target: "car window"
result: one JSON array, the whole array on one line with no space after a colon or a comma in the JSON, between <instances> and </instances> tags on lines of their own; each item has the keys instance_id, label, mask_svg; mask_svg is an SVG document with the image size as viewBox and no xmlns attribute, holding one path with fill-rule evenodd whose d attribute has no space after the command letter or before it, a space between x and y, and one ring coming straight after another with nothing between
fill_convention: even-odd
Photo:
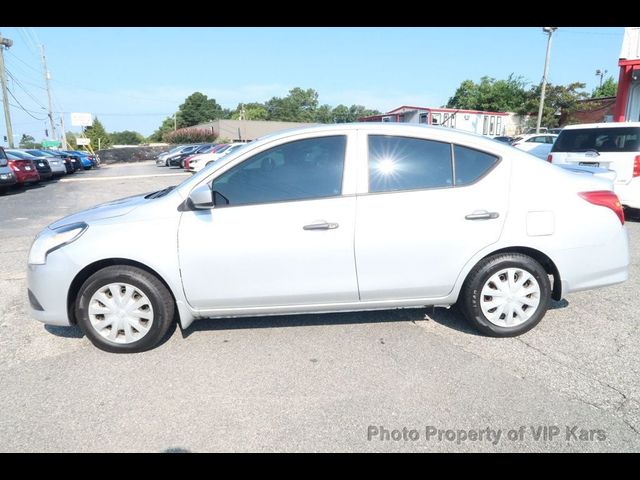
<instances>
[{"instance_id":1,"label":"car window","mask_svg":"<svg viewBox=\"0 0 640 480\"><path fill-rule=\"evenodd\" d=\"M8 160L5 153L3 148L0 147L0 166L7 166L8 162Z\"/></svg>"},{"instance_id":2,"label":"car window","mask_svg":"<svg viewBox=\"0 0 640 480\"><path fill-rule=\"evenodd\" d=\"M546 136L534 136L536 137L532 137L525 142L540 143L545 143L546 141Z\"/></svg>"},{"instance_id":3,"label":"car window","mask_svg":"<svg viewBox=\"0 0 640 480\"><path fill-rule=\"evenodd\" d=\"M465 185L470 184L474 182L486 173L498 162L498 157L490 154L466 147L454 145L455 173L455 182L456 186Z\"/></svg>"},{"instance_id":4,"label":"car window","mask_svg":"<svg viewBox=\"0 0 640 480\"><path fill-rule=\"evenodd\" d=\"M377 135L370 135L368 140L369 150L369 192L384 192L445 187L453 185L451 150L450 144L436 141L405 137Z\"/></svg>"},{"instance_id":5,"label":"car window","mask_svg":"<svg viewBox=\"0 0 640 480\"><path fill-rule=\"evenodd\" d=\"M342 190L342 178L345 156L346 136L329 136L290 142L262 152L244 161L214 180L212 189L222 195L225 205L245 205L330 197L340 195Z\"/></svg>"},{"instance_id":6,"label":"car window","mask_svg":"<svg viewBox=\"0 0 640 480\"><path fill-rule=\"evenodd\" d=\"M599 152L636 152L640 151L640 127L614 127L608 128L592 128L563 130L557 138L551 152L584 152L590 150L595 150Z\"/></svg>"}]
</instances>

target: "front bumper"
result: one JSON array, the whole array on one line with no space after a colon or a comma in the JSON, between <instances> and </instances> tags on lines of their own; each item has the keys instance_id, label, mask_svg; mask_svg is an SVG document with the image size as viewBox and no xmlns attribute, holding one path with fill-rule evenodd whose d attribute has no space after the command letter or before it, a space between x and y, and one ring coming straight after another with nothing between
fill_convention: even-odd
<instances>
[{"instance_id":1,"label":"front bumper","mask_svg":"<svg viewBox=\"0 0 640 480\"><path fill-rule=\"evenodd\" d=\"M32 317L41 322L52 325L65 326L70 325L67 308L67 297L72 281L81 269L79 265L75 264L62 248L49 253L46 265L27 265L27 280L29 295L30 312Z\"/></svg>"}]
</instances>

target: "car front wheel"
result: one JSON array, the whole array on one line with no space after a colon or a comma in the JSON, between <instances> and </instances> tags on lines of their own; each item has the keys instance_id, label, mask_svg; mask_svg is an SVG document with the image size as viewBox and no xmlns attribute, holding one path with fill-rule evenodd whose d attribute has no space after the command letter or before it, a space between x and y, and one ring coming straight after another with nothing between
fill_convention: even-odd
<instances>
[{"instance_id":1,"label":"car front wheel","mask_svg":"<svg viewBox=\"0 0 640 480\"><path fill-rule=\"evenodd\" d=\"M96 347L109 352L118 353L132 353L144 351L153 348L162 340L173 320L174 314L174 303L171 295L167 288L158 278L146 271L139 268L128 266L109 266L91 275L82 285L76 299L75 310L78 323L83 332Z\"/></svg>"},{"instance_id":2,"label":"car front wheel","mask_svg":"<svg viewBox=\"0 0 640 480\"><path fill-rule=\"evenodd\" d=\"M462 289L458 303L467 320L477 329L487 335L498 337L512 337L527 332L541 321L549 307L551 296L551 287L549 277L541 264L529 256L517 253L507 253L492 256L482 260L470 273Z\"/></svg>"}]
</instances>

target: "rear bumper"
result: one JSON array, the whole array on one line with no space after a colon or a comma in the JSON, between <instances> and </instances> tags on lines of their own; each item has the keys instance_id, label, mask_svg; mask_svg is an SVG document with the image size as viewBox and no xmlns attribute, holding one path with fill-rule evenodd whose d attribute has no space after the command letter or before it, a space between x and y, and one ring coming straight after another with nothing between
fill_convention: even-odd
<instances>
[{"instance_id":1,"label":"rear bumper","mask_svg":"<svg viewBox=\"0 0 640 480\"><path fill-rule=\"evenodd\" d=\"M7 187L13 185L15 185L17 182L15 175L11 174L12 175L5 174L1 174L4 175L8 175L8 177L3 179L1 175L0 178L0 187Z\"/></svg>"},{"instance_id":2,"label":"rear bumper","mask_svg":"<svg viewBox=\"0 0 640 480\"><path fill-rule=\"evenodd\" d=\"M22 183L35 182L40 180L40 176L36 170L27 172L24 171L14 172L15 178L16 176L17 183Z\"/></svg>"},{"instance_id":3,"label":"rear bumper","mask_svg":"<svg viewBox=\"0 0 640 480\"><path fill-rule=\"evenodd\" d=\"M609 286L627 281L630 259L627 228L619 228L619 232L602 245L559 250L554 258L562 279L562 291L563 295L567 293Z\"/></svg>"},{"instance_id":4,"label":"rear bumper","mask_svg":"<svg viewBox=\"0 0 640 480\"><path fill-rule=\"evenodd\" d=\"M640 209L640 177L636 177L626 184L614 184L614 191L618 196L622 204L628 207Z\"/></svg>"}]
</instances>

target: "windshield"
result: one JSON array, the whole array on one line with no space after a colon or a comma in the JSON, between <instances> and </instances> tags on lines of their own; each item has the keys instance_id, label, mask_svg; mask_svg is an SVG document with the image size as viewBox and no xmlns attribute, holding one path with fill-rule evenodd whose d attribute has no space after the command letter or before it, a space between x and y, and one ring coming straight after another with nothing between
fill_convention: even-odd
<instances>
[{"instance_id":1,"label":"windshield","mask_svg":"<svg viewBox=\"0 0 640 480\"><path fill-rule=\"evenodd\" d=\"M598 152L638 152L640 145L640 127L611 127L609 128L592 128L563 130L560 134L553 147L551 152L585 152L590 150L594 150Z\"/></svg>"},{"instance_id":2,"label":"windshield","mask_svg":"<svg viewBox=\"0 0 640 480\"><path fill-rule=\"evenodd\" d=\"M8 163L7 158L2 148L0 148L0 166L6 166Z\"/></svg>"}]
</instances>

